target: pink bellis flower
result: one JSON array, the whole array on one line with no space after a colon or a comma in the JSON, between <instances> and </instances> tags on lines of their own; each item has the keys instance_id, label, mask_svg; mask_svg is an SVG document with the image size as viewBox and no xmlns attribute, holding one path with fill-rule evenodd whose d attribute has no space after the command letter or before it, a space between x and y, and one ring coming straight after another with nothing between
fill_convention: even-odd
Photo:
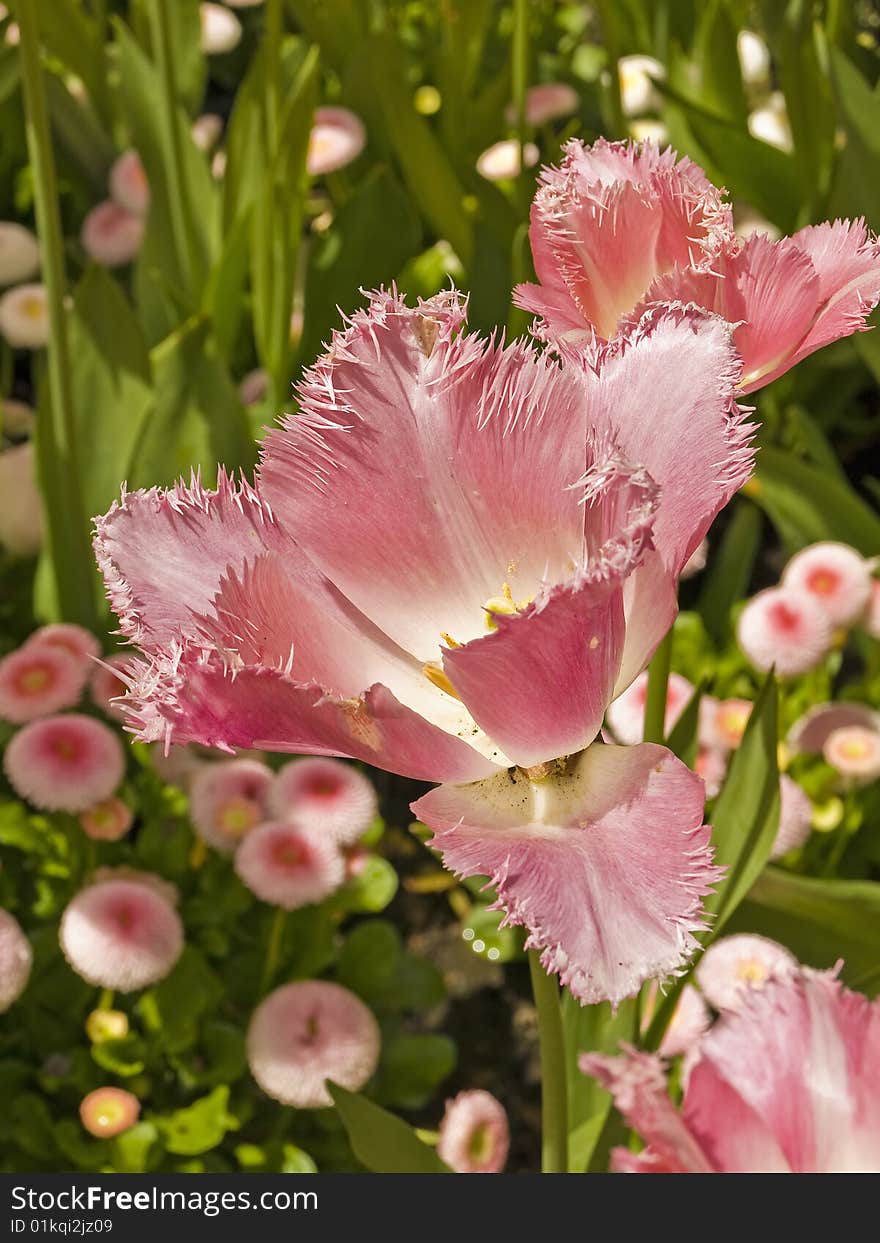
<instances>
[{"instance_id":1,"label":"pink bellis flower","mask_svg":"<svg viewBox=\"0 0 880 1243\"><path fill-rule=\"evenodd\" d=\"M844 988L831 974L805 970L775 979L749 997L739 1010L721 1019L699 1043L699 1056L691 1067L680 1113L668 1095L660 1059L632 1050L617 1058L593 1054L581 1056L581 1069L599 1079L613 1094L618 1109L649 1145L639 1154L616 1148L612 1156L612 1169L636 1173L827 1173L880 1171L880 1083L876 1071L880 1045L880 1005Z\"/></svg>"},{"instance_id":2,"label":"pink bellis flower","mask_svg":"<svg viewBox=\"0 0 880 1243\"><path fill-rule=\"evenodd\" d=\"M416 779L446 783L414 804L446 866L458 874L490 876L510 922L526 926L544 961L583 1002L628 996L646 979L678 969L702 924L700 900L717 877L702 816L703 783L664 747L594 745L608 704L641 672L675 615L678 574L715 516L752 469L751 431L733 398L740 370L723 321L683 309L649 315L638 330L591 361L560 363L519 342L505 348L464 333L462 300L452 291L410 309L397 295L379 291L350 321L300 386L300 411L264 440L257 487L222 477L214 493L192 485L127 494L97 524L95 548L121 628L144 653L128 670L130 724L141 739L355 758Z\"/></svg>"},{"instance_id":3,"label":"pink bellis flower","mask_svg":"<svg viewBox=\"0 0 880 1243\"><path fill-rule=\"evenodd\" d=\"M548 340L575 346L613 337L652 304L673 302L702 306L735 325L735 343L744 363L740 392L748 393L762 387L823 346L859 330L880 296L880 245L861 220L819 224L777 241L757 234L744 242L735 234L730 207L696 164L652 143L610 143L601 138L589 148L576 139L566 144L561 165L544 169L532 209L530 239L539 283L518 286L516 304L538 316L537 332Z\"/></svg>"}]
</instances>

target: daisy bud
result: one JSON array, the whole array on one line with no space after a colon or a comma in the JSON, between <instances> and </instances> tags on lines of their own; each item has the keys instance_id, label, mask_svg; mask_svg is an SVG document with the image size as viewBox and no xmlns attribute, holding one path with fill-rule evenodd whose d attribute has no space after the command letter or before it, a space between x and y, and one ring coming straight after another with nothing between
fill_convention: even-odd
<instances>
[{"instance_id":1,"label":"daisy bud","mask_svg":"<svg viewBox=\"0 0 880 1243\"><path fill-rule=\"evenodd\" d=\"M270 791L273 781L273 772L265 765L252 759L234 759L204 765L193 775L190 790L190 814L197 833L207 843L223 853L232 854L246 835L267 819Z\"/></svg>"},{"instance_id":2,"label":"daisy bud","mask_svg":"<svg viewBox=\"0 0 880 1243\"><path fill-rule=\"evenodd\" d=\"M502 1171L508 1155L510 1137L507 1115L502 1105L494 1096L483 1090L463 1091L447 1102L445 1113L439 1128L438 1155L450 1168L459 1173L498 1173Z\"/></svg>"},{"instance_id":3,"label":"daisy bud","mask_svg":"<svg viewBox=\"0 0 880 1243\"><path fill-rule=\"evenodd\" d=\"M30 943L14 916L0 907L0 1013L5 1012L18 998L25 989L31 970L33 955Z\"/></svg>"},{"instance_id":4,"label":"daisy bud","mask_svg":"<svg viewBox=\"0 0 880 1243\"><path fill-rule=\"evenodd\" d=\"M319 108L314 113L306 160L306 168L310 177L319 177L343 168L353 162L362 152L366 143L366 131L360 118L348 109L336 106Z\"/></svg>"},{"instance_id":5,"label":"daisy bud","mask_svg":"<svg viewBox=\"0 0 880 1243\"><path fill-rule=\"evenodd\" d=\"M33 447L31 441L8 448L0 454L0 544L16 557L31 557L41 548L43 531L41 497L36 483Z\"/></svg>"},{"instance_id":6,"label":"daisy bud","mask_svg":"<svg viewBox=\"0 0 880 1243\"><path fill-rule=\"evenodd\" d=\"M381 1041L379 1026L371 1011L357 996L337 984L321 980L308 980L282 986L268 995L253 1014L247 1034L247 1056L252 1075L268 1097L300 1109L329 1107L333 1104L324 1083L326 1079L354 1092L365 1086L378 1064Z\"/></svg>"},{"instance_id":7,"label":"daisy bud","mask_svg":"<svg viewBox=\"0 0 880 1243\"><path fill-rule=\"evenodd\" d=\"M17 222L1 221L0 226L0 286L12 285L28 280L38 272L40 267L40 254L38 240L31 231Z\"/></svg>"},{"instance_id":8,"label":"daisy bud","mask_svg":"<svg viewBox=\"0 0 880 1243\"><path fill-rule=\"evenodd\" d=\"M111 796L124 776L125 758L118 736L104 724L80 713L46 717L30 722L15 734L8 746L4 758L4 768L10 783L20 796L42 810L80 812Z\"/></svg>"},{"instance_id":9,"label":"daisy bud","mask_svg":"<svg viewBox=\"0 0 880 1243\"><path fill-rule=\"evenodd\" d=\"M146 216L150 202L150 191L149 182L140 157L136 150L129 149L117 157L110 170L108 181L108 186L112 199L124 209L136 216Z\"/></svg>"},{"instance_id":10,"label":"daisy bud","mask_svg":"<svg viewBox=\"0 0 880 1243\"><path fill-rule=\"evenodd\" d=\"M809 798L797 782L784 774L780 778L780 817L776 836L771 849L770 858L774 860L803 845L810 835L813 812L813 807Z\"/></svg>"},{"instance_id":11,"label":"daisy bud","mask_svg":"<svg viewBox=\"0 0 880 1243\"><path fill-rule=\"evenodd\" d=\"M183 948L183 927L174 906L155 888L134 879L110 879L91 884L79 892L70 902L62 915L59 933L61 948L72 969L90 984L127 993L151 986L166 977L175 965Z\"/></svg>"},{"instance_id":12,"label":"daisy bud","mask_svg":"<svg viewBox=\"0 0 880 1243\"><path fill-rule=\"evenodd\" d=\"M737 34L737 50L743 81L749 85L759 85L769 80L770 66L770 54L767 45L763 39L751 30L743 29Z\"/></svg>"},{"instance_id":13,"label":"daisy bud","mask_svg":"<svg viewBox=\"0 0 880 1243\"><path fill-rule=\"evenodd\" d=\"M476 166L478 173L487 180L494 181L515 179L521 171L520 160L520 145L517 140L501 140L482 152L477 161ZM532 143L526 143L523 148L526 167L532 167L539 161L539 149Z\"/></svg>"},{"instance_id":14,"label":"daisy bud","mask_svg":"<svg viewBox=\"0 0 880 1243\"><path fill-rule=\"evenodd\" d=\"M870 783L880 777L880 732L855 725L843 727L830 734L823 747L823 755L827 763L852 784L861 785Z\"/></svg>"},{"instance_id":15,"label":"daisy bud","mask_svg":"<svg viewBox=\"0 0 880 1243\"><path fill-rule=\"evenodd\" d=\"M834 627L848 627L860 619L869 603L872 589L871 564L852 548L842 543L824 542L810 546L797 554L789 561L782 575L782 585L804 592L812 596L828 617Z\"/></svg>"},{"instance_id":16,"label":"daisy bud","mask_svg":"<svg viewBox=\"0 0 880 1243\"><path fill-rule=\"evenodd\" d=\"M63 649L29 643L0 659L0 717L17 725L75 706L80 699L87 672L76 659Z\"/></svg>"},{"instance_id":17,"label":"daisy bud","mask_svg":"<svg viewBox=\"0 0 880 1243\"><path fill-rule=\"evenodd\" d=\"M605 721L617 741L625 745L640 743L643 739L648 680L648 672L643 672L634 681L608 708ZM674 672L669 677L667 688L667 703L664 724L665 735L671 730L694 691L693 685L685 678Z\"/></svg>"},{"instance_id":18,"label":"daisy bud","mask_svg":"<svg viewBox=\"0 0 880 1243\"><path fill-rule=\"evenodd\" d=\"M812 595L787 587L765 589L750 600L740 614L737 626L737 639L742 650L753 666L764 673L774 666L779 677L789 677L804 673L816 667L830 649L833 639L833 626Z\"/></svg>"},{"instance_id":19,"label":"daisy bud","mask_svg":"<svg viewBox=\"0 0 880 1243\"><path fill-rule=\"evenodd\" d=\"M269 374L264 368L256 368L245 375L241 381L238 390L240 399L245 406L258 404L264 400L268 393L269 387Z\"/></svg>"},{"instance_id":20,"label":"daisy bud","mask_svg":"<svg viewBox=\"0 0 880 1243\"><path fill-rule=\"evenodd\" d=\"M736 1011L741 1007L750 991L761 989L771 979L778 979L797 973L799 964L786 948L767 938L751 934L738 934L720 939L712 944L701 959L696 969L696 979L703 993L713 1007L720 1011Z\"/></svg>"},{"instance_id":21,"label":"daisy bud","mask_svg":"<svg viewBox=\"0 0 880 1243\"><path fill-rule=\"evenodd\" d=\"M665 79L665 70L662 64L652 57L641 55L631 55L620 58L618 62L618 71L622 112L625 117L633 117L655 109L659 106L660 101L653 79Z\"/></svg>"},{"instance_id":22,"label":"daisy bud","mask_svg":"<svg viewBox=\"0 0 880 1243\"><path fill-rule=\"evenodd\" d=\"M21 284L7 291L0 300L0 331L12 348L37 349L46 345L49 338L49 318L46 291L42 284Z\"/></svg>"},{"instance_id":23,"label":"daisy bud","mask_svg":"<svg viewBox=\"0 0 880 1243\"><path fill-rule=\"evenodd\" d=\"M240 42L242 35L240 20L227 8L220 4L212 3L203 3L199 5L201 28L201 51L207 55L224 54L234 49Z\"/></svg>"},{"instance_id":24,"label":"daisy bud","mask_svg":"<svg viewBox=\"0 0 880 1243\"><path fill-rule=\"evenodd\" d=\"M360 838L374 819L378 810L377 792L367 777L354 767L339 760L321 757L311 757L292 761L280 769L269 797L271 811L279 818L291 817L299 824L327 834L342 844L351 844Z\"/></svg>"},{"instance_id":25,"label":"daisy bud","mask_svg":"<svg viewBox=\"0 0 880 1243\"><path fill-rule=\"evenodd\" d=\"M94 207L86 216L81 229L81 244L89 257L108 267L122 266L130 262L138 253L143 241L145 224L143 217L132 214L113 200L105 200Z\"/></svg>"},{"instance_id":26,"label":"daisy bud","mask_svg":"<svg viewBox=\"0 0 880 1243\"><path fill-rule=\"evenodd\" d=\"M539 127L556 120L569 116L578 111L580 104L580 96L574 88L564 83L537 84L527 90L525 98L525 116L526 124L533 127ZM505 121L512 126L517 123L517 110L512 102L506 110Z\"/></svg>"},{"instance_id":27,"label":"daisy bud","mask_svg":"<svg viewBox=\"0 0 880 1243\"><path fill-rule=\"evenodd\" d=\"M0 401L0 431L6 439L15 441L30 438L35 430L35 415L33 409L23 402L3 397Z\"/></svg>"},{"instance_id":28,"label":"daisy bud","mask_svg":"<svg viewBox=\"0 0 880 1243\"><path fill-rule=\"evenodd\" d=\"M119 798L113 798L99 803L83 812L78 817L80 825L87 836L94 840L113 841L119 840L127 834L133 822L133 813L130 807Z\"/></svg>"},{"instance_id":29,"label":"daisy bud","mask_svg":"<svg viewBox=\"0 0 880 1243\"><path fill-rule=\"evenodd\" d=\"M223 120L221 116L211 113L206 113L196 118L191 125L191 136L196 147L201 151L208 152L216 145L223 132Z\"/></svg>"},{"instance_id":30,"label":"daisy bud","mask_svg":"<svg viewBox=\"0 0 880 1243\"><path fill-rule=\"evenodd\" d=\"M27 646L38 645L55 647L64 650L84 666L90 674L93 667L93 660L100 654L100 642L88 629L73 623L54 623L37 628L28 639Z\"/></svg>"},{"instance_id":31,"label":"daisy bud","mask_svg":"<svg viewBox=\"0 0 880 1243\"><path fill-rule=\"evenodd\" d=\"M102 657L100 663L95 663L89 686L89 690L92 701L108 715L121 719L124 715L121 705L113 701L124 695L128 685L119 674L123 675L132 657L122 654L113 654Z\"/></svg>"},{"instance_id":32,"label":"daisy bud","mask_svg":"<svg viewBox=\"0 0 880 1243\"><path fill-rule=\"evenodd\" d=\"M693 577L704 569L707 563L709 545L707 539L703 539L697 547L683 567L679 577L681 581L685 581Z\"/></svg>"},{"instance_id":33,"label":"daisy bud","mask_svg":"<svg viewBox=\"0 0 880 1243\"><path fill-rule=\"evenodd\" d=\"M85 1031L90 1041L94 1044L99 1044L109 1040L120 1040L125 1038L129 1031L129 1022L128 1017L123 1011L110 1009L97 1008L88 1015L85 1024Z\"/></svg>"},{"instance_id":34,"label":"daisy bud","mask_svg":"<svg viewBox=\"0 0 880 1243\"><path fill-rule=\"evenodd\" d=\"M79 1108L82 1125L88 1133L98 1138L108 1139L116 1136L127 1130L137 1122L140 1111L140 1102L132 1093L115 1087L103 1087L90 1092L82 1101Z\"/></svg>"},{"instance_id":35,"label":"daisy bud","mask_svg":"<svg viewBox=\"0 0 880 1243\"><path fill-rule=\"evenodd\" d=\"M290 910L320 902L343 884L345 879L345 861L334 840L315 830L288 823L269 823L260 826L249 833L236 852L235 869L241 880L256 896L269 903Z\"/></svg>"},{"instance_id":36,"label":"daisy bud","mask_svg":"<svg viewBox=\"0 0 880 1243\"><path fill-rule=\"evenodd\" d=\"M778 91L773 91L764 105L751 113L748 118L748 129L752 136L782 151L789 152L793 150L793 140L784 95Z\"/></svg>"}]
</instances>

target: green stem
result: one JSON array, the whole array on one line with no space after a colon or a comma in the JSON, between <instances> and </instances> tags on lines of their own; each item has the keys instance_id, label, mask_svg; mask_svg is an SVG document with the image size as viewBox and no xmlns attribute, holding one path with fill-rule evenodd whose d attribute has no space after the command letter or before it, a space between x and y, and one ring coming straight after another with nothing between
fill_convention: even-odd
<instances>
[{"instance_id":1,"label":"green stem","mask_svg":"<svg viewBox=\"0 0 880 1243\"><path fill-rule=\"evenodd\" d=\"M178 115L178 100L169 9L169 0L149 0L148 10L153 51L159 73L162 97L161 129L165 161L165 179L172 230L178 262L184 285L190 296L194 294L192 255L185 198L186 180L181 130Z\"/></svg>"},{"instance_id":2,"label":"green stem","mask_svg":"<svg viewBox=\"0 0 880 1243\"><path fill-rule=\"evenodd\" d=\"M662 640L653 657L649 667L643 738L645 742L663 743L665 738L665 720L672 647L672 629L670 629Z\"/></svg>"},{"instance_id":3,"label":"green stem","mask_svg":"<svg viewBox=\"0 0 880 1243\"><path fill-rule=\"evenodd\" d=\"M618 62L620 57L615 22L614 10L616 6L608 0L598 0L596 7L599 15L602 31L602 40L607 53L609 67L608 104L608 114L607 122L611 130L610 137L620 139L626 137L627 129L622 108Z\"/></svg>"},{"instance_id":4,"label":"green stem","mask_svg":"<svg viewBox=\"0 0 880 1243\"><path fill-rule=\"evenodd\" d=\"M278 907L275 912L270 929L267 945L259 994L264 995L269 989L278 967L284 930L288 913L285 909Z\"/></svg>"},{"instance_id":5,"label":"green stem","mask_svg":"<svg viewBox=\"0 0 880 1243\"><path fill-rule=\"evenodd\" d=\"M558 987L554 978L546 973L541 965L538 952L532 949L528 953L533 993L538 1015L542 1081L542 1173L568 1173L568 1111L565 1049Z\"/></svg>"},{"instance_id":6,"label":"green stem","mask_svg":"<svg viewBox=\"0 0 880 1243\"><path fill-rule=\"evenodd\" d=\"M528 0L514 0L514 26L511 52L512 92L516 118L516 129L519 148L519 172L518 179L519 197L527 213L529 196L525 155L526 137L526 95L528 83Z\"/></svg>"},{"instance_id":7,"label":"green stem","mask_svg":"<svg viewBox=\"0 0 880 1243\"><path fill-rule=\"evenodd\" d=\"M17 12L20 35L21 70L26 116L26 136L33 177L37 226L41 245L42 272L48 303L50 334L48 353L49 406L39 424L37 444L49 547L59 610L63 617L94 629L98 629L95 583L87 517L81 489L76 446L76 424L71 369L62 235L55 167L40 56L38 0L18 0Z\"/></svg>"}]
</instances>

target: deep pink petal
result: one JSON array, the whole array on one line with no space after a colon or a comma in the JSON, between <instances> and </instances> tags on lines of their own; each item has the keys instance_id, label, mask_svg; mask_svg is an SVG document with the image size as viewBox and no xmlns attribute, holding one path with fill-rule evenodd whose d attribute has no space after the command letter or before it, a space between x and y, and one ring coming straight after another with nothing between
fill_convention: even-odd
<instances>
[{"instance_id":1,"label":"deep pink petal","mask_svg":"<svg viewBox=\"0 0 880 1243\"><path fill-rule=\"evenodd\" d=\"M692 1070L684 1103L685 1118L721 1170L740 1171L788 1168L795 1172L879 1172L880 1164L880 1005L845 989L828 974L807 971L771 982L753 994L741 1011L718 1024L701 1044L701 1058Z\"/></svg>"},{"instance_id":2,"label":"deep pink petal","mask_svg":"<svg viewBox=\"0 0 880 1243\"><path fill-rule=\"evenodd\" d=\"M622 585L650 545L651 523L656 506L657 489L647 474L613 461L594 468L582 482L587 520L588 543L596 542L595 553L586 567L567 583L544 590L533 603L514 615L496 614L494 632L460 647L443 652L444 671L479 726L498 744L511 761L524 767L582 750L597 735L619 671L625 635Z\"/></svg>"},{"instance_id":3,"label":"deep pink petal","mask_svg":"<svg viewBox=\"0 0 880 1243\"><path fill-rule=\"evenodd\" d=\"M247 667L234 672L219 657L199 650L158 657L151 667L135 661L134 682L125 705L132 726L144 741L163 739L168 743L194 742L227 750L253 748L286 753L340 756L364 761L389 771L426 781L467 780L498 770L496 765L458 738L446 733L400 703L385 686L375 685L358 697L342 698L329 695L321 685L298 682L282 670Z\"/></svg>"},{"instance_id":4,"label":"deep pink petal","mask_svg":"<svg viewBox=\"0 0 880 1243\"><path fill-rule=\"evenodd\" d=\"M646 978L665 976L679 968L695 945L692 932L702 927L700 899L718 877L710 861L709 827L702 824L703 783L664 748L647 744L630 748L594 744L563 771L534 782L519 770L468 785L446 785L430 791L412 809L436 833L432 843L449 869L461 876L488 875L509 923L529 928L529 944L543 948L542 962L584 1003L609 999L615 1003L635 992Z\"/></svg>"},{"instance_id":5,"label":"deep pink petal","mask_svg":"<svg viewBox=\"0 0 880 1243\"><path fill-rule=\"evenodd\" d=\"M500 595L506 582L517 601L533 597L544 580L555 582L583 558L583 512L570 486L588 466L585 413L575 377L521 343L503 349L459 332L463 313L456 295L444 294L414 310L393 295L373 293L369 309L357 313L300 387L301 411L266 439L260 471L260 490L308 554L358 608L422 662L438 660L444 633L462 644L484 632L483 602Z\"/></svg>"},{"instance_id":6,"label":"deep pink petal","mask_svg":"<svg viewBox=\"0 0 880 1243\"><path fill-rule=\"evenodd\" d=\"M574 140L567 145L561 167L545 169L533 204L530 234L536 271L548 295L543 303L533 286L516 290L516 304L543 315L547 334L570 339L577 320L563 294L564 289L581 320L580 327L607 339L614 337L620 319L632 311L656 277L677 265L686 266L707 259L720 245L734 241L730 212L698 166L652 144L610 144L601 139L590 148Z\"/></svg>"},{"instance_id":7,"label":"deep pink petal","mask_svg":"<svg viewBox=\"0 0 880 1243\"><path fill-rule=\"evenodd\" d=\"M629 1126L635 1129L649 1145L649 1152L640 1156L631 1164L615 1156L614 1168L628 1172L710 1173L715 1171L697 1139L691 1132L669 1096L662 1062L657 1057L625 1046L623 1055L613 1057L597 1054L581 1054L578 1065L583 1072L596 1078L613 1095L615 1105Z\"/></svg>"}]
</instances>

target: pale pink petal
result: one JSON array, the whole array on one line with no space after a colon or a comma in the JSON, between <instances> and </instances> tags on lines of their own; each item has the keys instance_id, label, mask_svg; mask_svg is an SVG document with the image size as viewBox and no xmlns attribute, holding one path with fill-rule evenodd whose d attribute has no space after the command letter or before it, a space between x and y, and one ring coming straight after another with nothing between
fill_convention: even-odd
<instances>
[{"instance_id":1,"label":"pale pink petal","mask_svg":"<svg viewBox=\"0 0 880 1243\"><path fill-rule=\"evenodd\" d=\"M821 754L829 735L842 728L855 726L880 732L880 715L868 706L857 702L842 701L815 705L796 721L789 732L788 741L796 750L807 753Z\"/></svg>"},{"instance_id":2,"label":"pale pink petal","mask_svg":"<svg viewBox=\"0 0 880 1243\"><path fill-rule=\"evenodd\" d=\"M588 467L586 417L576 378L520 342L503 350L459 331L464 313L457 294L443 294L413 310L393 295L372 293L369 310L357 312L300 386L301 411L265 440L260 475L260 491L312 560L358 608L421 662L439 660L444 634L463 644L485 632L484 602L502 595L506 583L515 601L531 599L544 582L560 581L583 559L584 513L572 486Z\"/></svg>"},{"instance_id":3,"label":"pale pink petal","mask_svg":"<svg viewBox=\"0 0 880 1243\"><path fill-rule=\"evenodd\" d=\"M702 1057L692 1071L684 1104L684 1117L720 1170L743 1171L788 1168L795 1172L880 1172L880 1080L876 1074L880 1049L880 1005L843 988L831 975L806 971L774 982L752 997L740 1013L717 1025L701 1044ZM755 1121L750 1130L742 1124L749 1112Z\"/></svg>"},{"instance_id":4,"label":"pale pink petal","mask_svg":"<svg viewBox=\"0 0 880 1243\"><path fill-rule=\"evenodd\" d=\"M529 944L542 948L544 968L557 973L581 1002L621 1001L649 977L663 977L678 969L695 945L692 932L702 927L700 900L718 877L712 865L708 826L702 825L703 783L663 747L649 745L627 748L595 744L563 769L534 782L520 770L468 785L445 785L426 794L412 809L435 833L432 843L449 869L461 876L488 875L509 923L529 928Z\"/></svg>"},{"instance_id":5,"label":"pale pink petal","mask_svg":"<svg viewBox=\"0 0 880 1243\"><path fill-rule=\"evenodd\" d=\"M530 234L536 271L541 285L547 285L550 296L544 305L534 285L515 291L516 304L543 315L550 336L570 336L574 324L607 339L614 336L619 321L639 303L655 278L675 265L698 263L733 235L729 209L723 205L720 194L695 164L653 144L608 143L601 139L589 148L574 140L567 144L561 167L542 170L542 184L533 203ZM570 310L560 296L562 284L569 295Z\"/></svg>"},{"instance_id":6,"label":"pale pink petal","mask_svg":"<svg viewBox=\"0 0 880 1243\"><path fill-rule=\"evenodd\" d=\"M356 697L333 698L320 684L296 681L282 670L248 667L233 673L218 656L200 653L159 658L152 666L138 661L128 712L132 726L143 741L194 742L228 751L238 748L302 754L331 755L359 759L392 772L422 780L472 780L497 770L497 765L457 737L442 731L402 704L380 683Z\"/></svg>"},{"instance_id":7,"label":"pale pink petal","mask_svg":"<svg viewBox=\"0 0 880 1243\"><path fill-rule=\"evenodd\" d=\"M626 1047L622 1056L612 1057L596 1054L582 1054L579 1060L580 1070L598 1079L613 1096L615 1105L629 1126L633 1127L648 1142L650 1157L642 1156L641 1162L631 1164L615 1160L615 1167L630 1172L713 1173L715 1168L669 1097L662 1063L657 1057Z\"/></svg>"},{"instance_id":8,"label":"pale pink petal","mask_svg":"<svg viewBox=\"0 0 880 1243\"><path fill-rule=\"evenodd\" d=\"M585 569L564 585L543 590L532 605L511 615L501 612L494 616L495 631L464 646L444 651L442 663L451 683L478 723L514 763L526 766L580 750L595 738L617 678L625 636L622 583L639 562L650 540L651 524L656 505L656 488L645 472L629 470L620 462L601 463L584 481L588 544L595 540L599 547ZM618 533L608 538L609 528Z\"/></svg>"}]
</instances>

